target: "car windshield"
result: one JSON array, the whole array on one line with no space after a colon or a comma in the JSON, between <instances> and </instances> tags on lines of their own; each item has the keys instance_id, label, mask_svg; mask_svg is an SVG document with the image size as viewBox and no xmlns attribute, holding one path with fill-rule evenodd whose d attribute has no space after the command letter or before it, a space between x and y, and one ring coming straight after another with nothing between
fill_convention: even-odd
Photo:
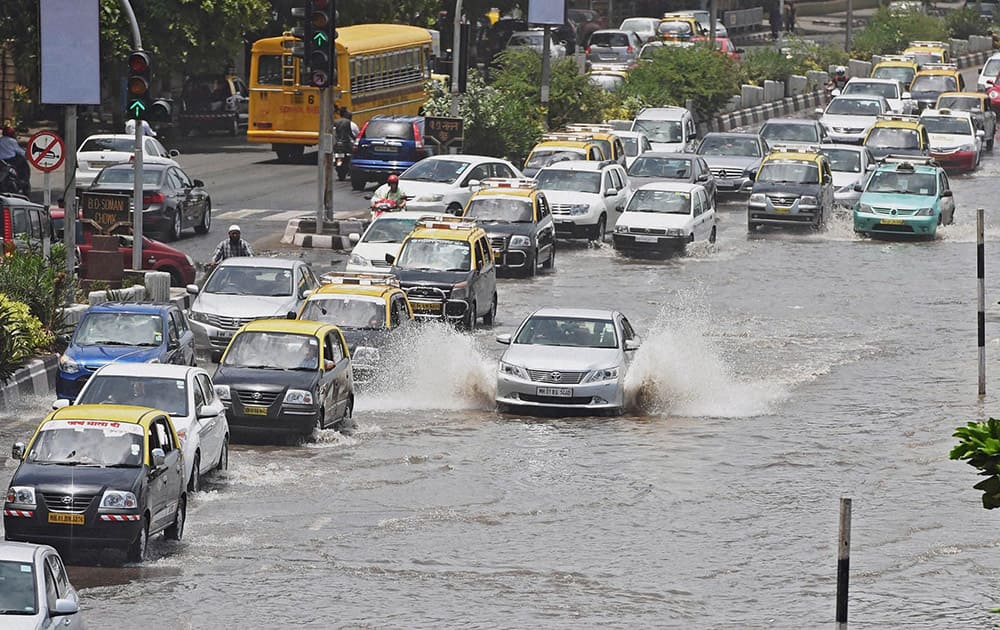
<instances>
[{"instance_id":1,"label":"car windshield","mask_svg":"<svg viewBox=\"0 0 1000 630\"><path fill-rule=\"evenodd\" d=\"M690 179L692 171L691 159L639 156L628 169L628 176L633 177L653 177L657 178L686 180Z\"/></svg>"},{"instance_id":2,"label":"car windshield","mask_svg":"<svg viewBox=\"0 0 1000 630\"><path fill-rule=\"evenodd\" d=\"M517 344L599 348L618 348L618 343L614 323L610 320L541 316L530 317L519 331L514 341Z\"/></svg>"},{"instance_id":3,"label":"car windshield","mask_svg":"<svg viewBox=\"0 0 1000 630\"><path fill-rule=\"evenodd\" d=\"M543 169L537 174L536 179L540 189L547 190L577 192L596 194L600 192L601 173L592 171L575 171L555 169Z\"/></svg>"},{"instance_id":4,"label":"car windshield","mask_svg":"<svg viewBox=\"0 0 1000 630\"><path fill-rule=\"evenodd\" d=\"M638 32L649 32L649 24L647 19L641 18L627 18L620 25L620 30Z\"/></svg>"},{"instance_id":5,"label":"car windshield","mask_svg":"<svg viewBox=\"0 0 1000 630\"><path fill-rule=\"evenodd\" d=\"M834 98L828 106L825 113L830 115L861 116L877 116L883 112L882 108L878 100Z\"/></svg>"},{"instance_id":6,"label":"car windshield","mask_svg":"<svg viewBox=\"0 0 1000 630\"><path fill-rule=\"evenodd\" d=\"M134 181L134 170L130 165L121 167L109 167L102 170L94 180L94 185L103 184L125 184L132 185ZM159 169L153 170L146 167L143 171L143 188L159 186L166 170Z\"/></svg>"},{"instance_id":7,"label":"car windshield","mask_svg":"<svg viewBox=\"0 0 1000 630\"><path fill-rule=\"evenodd\" d=\"M779 183L819 184L819 169L815 163L795 162L769 161L763 165L757 179L762 182Z\"/></svg>"},{"instance_id":8,"label":"car windshield","mask_svg":"<svg viewBox=\"0 0 1000 630\"><path fill-rule=\"evenodd\" d=\"M101 420L51 420L42 426L26 457L27 462L37 464L138 467L143 463L144 430L140 425Z\"/></svg>"},{"instance_id":9,"label":"car windshield","mask_svg":"<svg viewBox=\"0 0 1000 630\"><path fill-rule=\"evenodd\" d=\"M683 142L683 133L680 121L659 120L651 119L639 119L634 121L633 130L644 133L650 142L661 143L678 143Z\"/></svg>"},{"instance_id":10,"label":"car windshield","mask_svg":"<svg viewBox=\"0 0 1000 630\"><path fill-rule=\"evenodd\" d=\"M306 303L302 313L300 319L332 324L345 328L354 329L382 329L385 325L385 301L381 298L366 296L344 295L318 295L309 299Z\"/></svg>"},{"instance_id":11,"label":"car windshield","mask_svg":"<svg viewBox=\"0 0 1000 630\"><path fill-rule=\"evenodd\" d=\"M963 135L973 135L973 131L969 119L965 118L942 116L922 116L920 121L929 133Z\"/></svg>"},{"instance_id":12,"label":"car windshield","mask_svg":"<svg viewBox=\"0 0 1000 630\"><path fill-rule=\"evenodd\" d=\"M411 232L416 222L415 218L410 219L392 218L388 218L380 217L373 222L361 241L368 243L401 243L404 238Z\"/></svg>"},{"instance_id":13,"label":"car windshield","mask_svg":"<svg viewBox=\"0 0 1000 630\"><path fill-rule=\"evenodd\" d=\"M175 417L183 417L189 414L187 390L184 379L160 378L141 376L115 376L98 374L89 379L76 404L117 404L149 407L161 410Z\"/></svg>"},{"instance_id":14,"label":"car windshield","mask_svg":"<svg viewBox=\"0 0 1000 630\"><path fill-rule=\"evenodd\" d=\"M629 137L621 137L625 151L625 155L629 157L635 157L638 155L639 139L635 137Z\"/></svg>"},{"instance_id":15,"label":"car windshield","mask_svg":"<svg viewBox=\"0 0 1000 630\"><path fill-rule=\"evenodd\" d=\"M981 73L984 77L991 78L995 78L1000 71L1000 59L995 58L987 61Z\"/></svg>"},{"instance_id":16,"label":"car windshield","mask_svg":"<svg viewBox=\"0 0 1000 630\"><path fill-rule=\"evenodd\" d=\"M708 135L703 140L698 148L697 153L703 155L761 157L760 146L756 139L736 136Z\"/></svg>"},{"instance_id":17,"label":"car windshield","mask_svg":"<svg viewBox=\"0 0 1000 630\"><path fill-rule=\"evenodd\" d=\"M525 168L533 168L538 169L548 165L562 161L575 160L585 160L587 156L585 151L581 149L558 148L554 149L537 149L532 152L525 163Z\"/></svg>"},{"instance_id":18,"label":"car windshield","mask_svg":"<svg viewBox=\"0 0 1000 630\"><path fill-rule=\"evenodd\" d=\"M318 369L319 349L318 339L311 335L262 331L245 331L235 336L227 350L222 364L227 367L256 369L312 371Z\"/></svg>"},{"instance_id":19,"label":"car windshield","mask_svg":"<svg viewBox=\"0 0 1000 630\"><path fill-rule=\"evenodd\" d=\"M824 149L823 152L828 158L831 164L831 169L836 172L843 172L860 173L862 164L860 151L848 149Z\"/></svg>"},{"instance_id":20,"label":"car windshield","mask_svg":"<svg viewBox=\"0 0 1000 630\"><path fill-rule=\"evenodd\" d=\"M901 85L909 86L915 74L915 70L911 67L901 66L883 66L874 71L872 78L897 80Z\"/></svg>"},{"instance_id":21,"label":"car windshield","mask_svg":"<svg viewBox=\"0 0 1000 630\"><path fill-rule=\"evenodd\" d=\"M661 21L657 28L658 33L664 37L689 37L693 34L693 30L689 22L683 21Z\"/></svg>"},{"instance_id":22,"label":"car windshield","mask_svg":"<svg viewBox=\"0 0 1000 630\"><path fill-rule=\"evenodd\" d=\"M435 182L440 183L454 183L470 166L470 162L448 159L426 159L418 162L404 172L399 178L405 180Z\"/></svg>"},{"instance_id":23,"label":"car windshield","mask_svg":"<svg viewBox=\"0 0 1000 630\"><path fill-rule=\"evenodd\" d=\"M843 94L882 96L888 99L900 99L899 83L876 83L849 81L843 90Z\"/></svg>"},{"instance_id":24,"label":"car windshield","mask_svg":"<svg viewBox=\"0 0 1000 630\"><path fill-rule=\"evenodd\" d=\"M134 148L134 139L113 137L114 138L90 138L86 140L79 150L79 152L90 152L111 151L132 153Z\"/></svg>"},{"instance_id":25,"label":"car windshield","mask_svg":"<svg viewBox=\"0 0 1000 630\"><path fill-rule=\"evenodd\" d=\"M37 608L35 589L35 576L32 564L13 561L0 561L0 616L9 615L35 615Z\"/></svg>"},{"instance_id":26,"label":"car windshield","mask_svg":"<svg viewBox=\"0 0 1000 630\"><path fill-rule=\"evenodd\" d=\"M634 212L657 213L687 215L691 214L691 196L688 192L640 189L635 192L629 202L625 212Z\"/></svg>"},{"instance_id":27,"label":"car windshield","mask_svg":"<svg viewBox=\"0 0 1000 630\"><path fill-rule=\"evenodd\" d=\"M810 124L780 123L768 123L761 128L760 135L771 145L779 144L783 141L788 142L798 142L819 143L819 134L817 126Z\"/></svg>"},{"instance_id":28,"label":"car windshield","mask_svg":"<svg viewBox=\"0 0 1000 630\"><path fill-rule=\"evenodd\" d=\"M74 343L83 346L103 346L107 345L124 346L140 346L157 347L163 343L163 322L160 314L104 312L91 312L84 317L75 334Z\"/></svg>"},{"instance_id":29,"label":"car windshield","mask_svg":"<svg viewBox=\"0 0 1000 630\"><path fill-rule=\"evenodd\" d=\"M411 238L405 244L396 264L399 268L409 270L436 271L453 271L463 272L471 270L471 251L469 243L464 241L424 238Z\"/></svg>"},{"instance_id":30,"label":"car windshield","mask_svg":"<svg viewBox=\"0 0 1000 630\"><path fill-rule=\"evenodd\" d=\"M212 273L205 286L203 291L207 293L237 295L252 295L268 297L289 296L293 294L292 285L292 274L289 269L256 267L230 266L220 266Z\"/></svg>"},{"instance_id":31,"label":"car windshield","mask_svg":"<svg viewBox=\"0 0 1000 630\"><path fill-rule=\"evenodd\" d=\"M920 75L915 77L911 85L911 91L941 92L948 91L954 91L958 88L956 79L952 76L944 75Z\"/></svg>"},{"instance_id":32,"label":"car windshield","mask_svg":"<svg viewBox=\"0 0 1000 630\"><path fill-rule=\"evenodd\" d=\"M591 74L588 75L590 82L608 91L615 91L621 87L624 83L624 78L618 75L602 74Z\"/></svg>"},{"instance_id":33,"label":"car windshield","mask_svg":"<svg viewBox=\"0 0 1000 630\"><path fill-rule=\"evenodd\" d=\"M865 143L868 147L876 149L920 149L920 136L918 131L914 129L909 129L885 127L875 127L870 133Z\"/></svg>"},{"instance_id":34,"label":"car windshield","mask_svg":"<svg viewBox=\"0 0 1000 630\"><path fill-rule=\"evenodd\" d=\"M366 126L363 137L367 139L374 138L381 138L411 140L414 138L414 126L412 122L397 121L389 120L371 119Z\"/></svg>"},{"instance_id":35,"label":"car windshield","mask_svg":"<svg viewBox=\"0 0 1000 630\"><path fill-rule=\"evenodd\" d=\"M938 101L936 109L950 109L959 111L980 112L983 110L982 104L980 99L976 97L964 96L941 96Z\"/></svg>"},{"instance_id":36,"label":"car windshield","mask_svg":"<svg viewBox=\"0 0 1000 630\"><path fill-rule=\"evenodd\" d=\"M475 218L481 221L508 223L531 223L533 219L533 205L530 199L495 196L496 197L480 197L472 199L464 216Z\"/></svg>"},{"instance_id":37,"label":"car windshield","mask_svg":"<svg viewBox=\"0 0 1000 630\"><path fill-rule=\"evenodd\" d=\"M866 188L866 192L881 193L900 193L930 196L936 195L936 178L934 174L908 172L901 172L897 170L877 170L871 177Z\"/></svg>"}]
</instances>

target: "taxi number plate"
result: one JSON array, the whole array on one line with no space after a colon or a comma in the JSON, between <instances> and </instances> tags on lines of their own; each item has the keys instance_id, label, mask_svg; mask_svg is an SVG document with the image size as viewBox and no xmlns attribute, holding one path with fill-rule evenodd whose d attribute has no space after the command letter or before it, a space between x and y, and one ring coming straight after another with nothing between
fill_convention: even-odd
<instances>
[{"instance_id":1,"label":"taxi number plate","mask_svg":"<svg viewBox=\"0 0 1000 630\"><path fill-rule=\"evenodd\" d=\"M787 214L790 212L790 208L786 208L776 207L774 209L776 213L781 214Z\"/></svg>"},{"instance_id":2,"label":"taxi number plate","mask_svg":"<svg viewBox=\"0 0 1000 630\"><path fill-rule=\"evenodd\" d=\"M85 525L85 514L73 514L49 513L48 518L49 523L77 525Z\"/></svg>"},{"instance_id":3,"label":"taxi number plate","mask_svg":"<svg viewBox=\"0 0 1000 630\"><path fill-rule=\"evenodd\" d=\"M412 307L414 311L429 312L436 312L440 310L440 305L431 303L411 303L411 307Z\"/></svg>"},{"instance_id":4,"label":"taxi number plate","mask_svg":"<svg viewBox=\"0 0 1000 630\"><path fill-rule=\"evenodd\" d=\"M659 239L655 236L636 235L634 238L636 242L643 243L657 243Z\"/></svg>"},{"instance_id":5,"label":"taxi number plate","mask_svg":"<svg viewBox=\"0 0 1000 630\"><path fill-rule=\"evenodd\" d=\"M268 408L264 406L246 405L244 407L244 411L247 415L266 416L268 412Z\"/></svg>"},{"instance_id":6,"label":"taxi number plate","mask_svg":"<svg viewBox=\"0 0 1000 630\"><path fill-rule=\"evenodd\" d=\"M538 387L535 394L539 396L562 397L573 397L573 392L572 388L541 387Z\"/></svg>"},{"instance_id":7,"label":"taxi number plate","mask_svg":"<svg viewBox=\"0 0 1000 630\"><path fill-rule=\"evenodd\" d=\"M880 222L881 224L892 225L903 225L904 221L901 219L881 219Z\"/></svg>"}]
</instances>

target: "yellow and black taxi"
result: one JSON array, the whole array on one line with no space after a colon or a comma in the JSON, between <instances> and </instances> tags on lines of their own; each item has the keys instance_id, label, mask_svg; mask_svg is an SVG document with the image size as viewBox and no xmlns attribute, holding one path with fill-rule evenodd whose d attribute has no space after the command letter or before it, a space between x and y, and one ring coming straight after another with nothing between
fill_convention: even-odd
<instances>
[{"instance_id":1,"label":"yellow and black taxi","mask_svg":"<svg viewBox=\"0 0 1000 630\"><path fill-rule=\"evenodd\" d=\"M833 202L833 182L831 165L827 156L816 147L783 147L777 146L764 158L754 178L754 182L748 202L747 226L750 233L763 225L798 225L816 228L821 227L832 210Z\"/></svg>"},{"instance_id":2,"label":"yellow and black taxi","mask_svg":"<svg viewBox=\"0 0 1000 630\"><path fill-rule=\"evenodd\" d=\"M521 273L526 276L534 276L539 266L545 269L553 269L555 257L555 229L549 204L544 193L538 189L536 180L530 179L489 178L481 182L481 189L471 197L464 210L463 217L477 222L487 233L497 269Z\"/></svg>"},{"instance_id":3,"label":"yellow and black taxi","mask_svg":"<svg viewBox=\"0 0 1000 630\"><path fill-rule=\"evenodd\" d=\"M880 159L890 155L901 155L924 156L929 155L929 136L927 130L920 121L919 117L903 115L890 115L879 117L866 134L863 145L868 148L876 159Z\"/></svg>"},{"instance_id":4,"label":"yellow and black taxi","mask_svg":"<svg viewBox=\"0 0 1000 630\"><path fill-rule=\"evenodd\" d=\"M593 83L599 86L609 92L615 92L623 86L628 76L629 65L620 64L611 64L595 63L590 65L587 74L588 79Z\"/></svg>"},{"instance_id":5,"label":"yellow and black taxi","mask_svg":"<svg viewBox=\"0 0 1000 630\"><path fill-rule=\"evenodd\" d=\"M448 217L440 219L418 221L414 229L403 242L398 257L386 253L386 261L392 265L392 272L399 280L402 288L406 293L417 319L435 319L461 323L471 331L480 317L487 326L493 323L497 309L496 272L492 250L487 233L482 227L461 217Z\"/></svg>"},{"instance_id":6,"label":"yellow and black taxi","mask_svg":"<svg viewBox=\"0 0 1000 630\"><path fill-rule=\"evenodd\" d=\"M320 277L321 287L309 295L297 314L297 319L314 321L338 326L346 341L351 359L355 385L362 385L372 381L381 367L381 351L399 338L396 333L412 322L413 312L405 293L400 287L398 279L389 274L330 272Z\"/></svg>"},{"instance_id":7,"label":"yellow and black taxi","mask_svg":"<svg viewBox=\"0 0 1000 630\"><path fill-rule=\"evenodd\" d=\"M522 173L529 177L535 176L540 169L544 167L560 161L573 160L605 160L605 154L600 143L587 135L572 133L551 133L543 136L542 140L532 149L525 161Z\"/></svg>"},{"instance_id":8,"label":"yellow and black taxi","mask_svg":"<svg viewBox=\"0 0 1000 630\"><path fill-rule=\"evenodd\" d=\"M146 407L104 404L94 405L84 404L54 410L40 423L28 444L15 443L11 455L19 464L11 480L4 505L5 540L46 544L56 547L112 547L124 550L129 561L139 562L144 560L149 537L162 531L168 539L178 540L183 536L187 501L181 445L168 413Z\"/></svg>"},{"instance_id":9,"label":"yellow and black taxi","mask_svg":"<svg viewBox=\"0 0 1000 630\"><path fill-rule=\"evenodd\" d=\"M661 19L657 27L657 32L662 40L675 41L687 41L696 36L705 35L704 30L695 17L689 14L675 13L665 13Z\"/></svg>"},{"instance_id":10,"label":"yellow and black taxi","mask_svg":"<svg viewBox=\"0 0 1000 630\"><path fill-rule=\"evenodd\" d=\"M939 96L946 92L963 91L965 87L964 79L955 64L923 64L914 77L909 90L911 100L915 103L917 112L934 107Z\"/></svg>"},{"instance_id":11,"label":"yellow and black taxi","mask_svg":"<svg viewBox=\"0 0 1000 630\"><path fill-rule=\"evenodd\" d=\"M875 64L870 74L870 78L889 79L896 80L900 85L903 92L908 91L910 85L918 69L918 64L913 59L899 55L900 56L881 56L879 62Z\"/></svg>"},{"instance_id":12,"label":"yellow and black taxi","mask_svg":"<svg viewBox=\"0 0 1000 630\"><path fill-rule=\"evenodd\" d=\"M950 62L950 44L940 41L912 41L903 51L902 56L906 58L911 59L921 67L930 64L941 64Z\"/></svg>"},{"instance_id":13,"label":"yellow and black taxi","mask_svg":"<svg viewBox=\"0 0 1000 630\"><path fill-rule=\"evenodd\" d=\"M353 374L347 344L339 327L314 321L289 319L264 319L245 324L233 336L213 377L216 393L225 405L230 428L234 434L251 433L282 436L291 440L311 437L314 431L330 427L343 431L353 429L352 415L354 400Z\"/></svg>"},{"instance_id":14,"label":"yellow and black taxi","mask_svg":"<svg viewBox=\"0 0 1000 630\"><path fill-rule=\"evenodd\" d=\"M608 124L574 124L566 125L565 130L570 133L578 133L587 134L589 138L600 144L603 153L607 159L615 161L624 167L626 166L626 156L624 144L615 132L614 128Z\"/></svg>"}]
</instances>

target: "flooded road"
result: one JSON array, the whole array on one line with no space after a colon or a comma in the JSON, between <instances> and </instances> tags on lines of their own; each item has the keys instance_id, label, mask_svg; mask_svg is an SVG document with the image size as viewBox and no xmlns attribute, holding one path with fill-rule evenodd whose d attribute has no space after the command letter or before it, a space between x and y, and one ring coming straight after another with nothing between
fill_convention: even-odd
<instances>
[{"instance_id":1,"label":"flooded road","mask_svg":"<svg viewBox=\"0 0 1000 630\"><path fill-rule=\"evenodd\" d=\"M316 443L298 447L234 445L228 473L206 479L206 489L192 498L183 542L152 541L152 560L141 566L70 566L89 626L179 628L278 627L355 628L817 628L833 626L839 497L853 497L850 620L856 628L992 628L1000 594L998 515L982 509L973 468L948 459L954 428L995 410L1000 383L1000 327L988 325L989 395L981 405L976 396L975 206L987 206L987 303L1000 300L1000 216L989 207L1000 191L998 157L987 156L977 175L951 178L958 207L955 225L944 227L934 242L884 242L856 238L846 215L821 233L746 233L744 205L722 206L718 244L669 261L625 261L609 247L561 247L557 272L528 280L501 280L498 325L470 336L441 326L422 326L398 364L401 376L358 398L354 436L325 431ZM620 418L531 418L496 414L491 398L501 347L492 337L511 330L533 309L546 305L619 308L644 339L629 371L629 410ZM51 400L29 400L0 416L0 445L27 438ZM15 465L5 458L0 475L9 479Z\"/></svg>"}]
</instances>

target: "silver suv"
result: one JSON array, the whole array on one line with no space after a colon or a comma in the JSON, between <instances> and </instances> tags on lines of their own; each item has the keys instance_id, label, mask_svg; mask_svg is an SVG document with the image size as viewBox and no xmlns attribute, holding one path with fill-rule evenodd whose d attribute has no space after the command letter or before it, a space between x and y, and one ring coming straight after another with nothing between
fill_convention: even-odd
<instances>
[{"instance_id":1,"label":"silver suv","mask_svg":"<svg viewBox=\"0 0 1000 630\"><path fill-rule=\"evenodd\" d=\"M565 161L542 168L536 175L539 189L545 193L550 205L557 237L568 238L586 238L592 241L604 241L607 233L617 221L618 210L622 209L631 192L631 188L626 171L620 164L610 160L600 161Z\"/></svg>"},{"instance_id":2,"label":"silver suv","mask_svg":"<svg viewBox=\"0 0 1000 630\"><path fill-rule=\"evenodd\" d=\"M643 43L637 34L631 31L615 29L606 29L593 32L588 41L585 49L588 63L607 63L630 64L636 61Z\"/></svg>"}]
</instances>

